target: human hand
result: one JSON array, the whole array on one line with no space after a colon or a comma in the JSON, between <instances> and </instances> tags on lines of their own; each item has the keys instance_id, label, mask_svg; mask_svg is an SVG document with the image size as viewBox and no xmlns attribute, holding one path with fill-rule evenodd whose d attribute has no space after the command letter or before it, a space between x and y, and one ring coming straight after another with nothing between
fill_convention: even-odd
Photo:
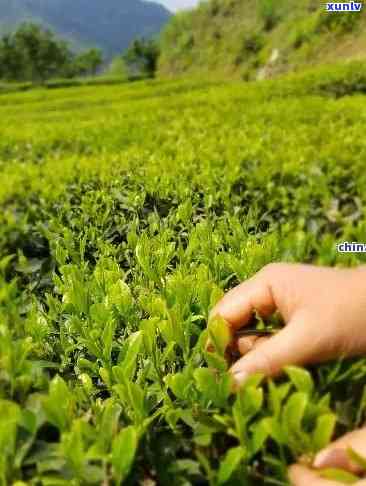
<instances>
[{"instance_id":1,"label":"human hand","mask_svg":"<svg viewBox=\"0 0 366 486\"><path fill-rule=\"evenodd\" d=\"M229 323L232 331L238 330L249 322L255 310L261 317L267 317L278 310L286 326L273 336L268 338L243 337L238 340L238 349L243 356L231 368L236 383L240 385L251 374L260 372L269 375L275 375L286 365L302 365L329 360L339 357L366 354L366 267L350 269L329 268L298 264L275 263L266 266L253 277L228 292L212 311L211 316L219 315Z\"/></svg>"},{"instance_id":2,"label":"human hand","mask_svg":"<svg viewBox=\"0 0 366 486\"><path fill-rule=\"evenodd\" d=\"M363 472L359 465L353 462L350 458L346 450L351 449L364 458L366 455L366 427L347 434L331 444L322 451L318 453L314 461L313 469L297 464L290 467L289 472L290 481L293 486L339 486L341 483L322 478L319 474L319 470L326 468L339 468L348 471L357 475ZM360 479L360 481L356 482L354 486L366 486L366 479Z\"/></svg>"}]
</instances>

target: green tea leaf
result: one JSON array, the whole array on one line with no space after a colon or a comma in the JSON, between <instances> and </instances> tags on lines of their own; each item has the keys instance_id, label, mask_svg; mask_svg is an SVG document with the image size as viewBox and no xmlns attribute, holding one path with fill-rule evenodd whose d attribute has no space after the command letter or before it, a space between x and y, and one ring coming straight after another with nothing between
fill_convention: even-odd
<instances>
[{"instance_id":1,"label":"green tea leaf","mask_svg":"<svg viewBox=\"0 0 366 486\"><path fill-rule=\"evenodd\" d=\"M190 378L183 373L177 373L173 375L168 375L165 380L170 389L172 390L176 397L182 400L187 400L188 396L189 389L192 385Z\"/></svg>"},{"instance_id":2,"label":"green tea leaf","mask_svg":"<svg viewBox=\"0 0 366 486\"><path fill-rule=\"evenodd\" d=\"M291 386L289 383L287 383L280 385L275 384L271 379L269 382L269 401L270 409L275 417L279 417L281 413L282 405L283 402L287 396L290 390Z\"/></svg>"},{"instance_id":3,"label":"green tea leaf","mask_svg":"<svg viewBox=\"0 0 366 486\"><path fill-rule=\"evenodd\" d=\"M130 414L131 418L136 425L142 425L144 421L148 414L148 410L146 398L144 389L137 383L135 383L124 380L123 384L116 385L113 387L117 392L123 404L127 407L126 411Z\"/></svg>"},{"instance_id":4,"label":"green tea leaf","mask_svg":"<svg viewBox=\"0 0 366 486\"><path fill-rule=\"evenodd\" d=\"M156 336L157 326L157 319L151 319L142 321L140 325L140 329L143 333L143 340L145 348L147 354L152 355L155 349Z\"/></svg>"},{"instance_id":5,"label":"green tea leaf","mask_svg":"<svg viewBox=\"0 0 366 486\"><path fill-rule=\"evenodd\" d=\"M285 366L285 371L289 377L291 381L300 393L301 392L311 394L314 388L314 384L312 378L310 374L307 370L294 366Z\"/></svg>"},{"instance_id":6,"label":"green tea leaf","mask_svg":"<svg viewBox=\"0 0 366 486\"><path fill-rule=\"evenodd\" d=\"M229 366L227 361L224 357L212 352L204 352L203 354L206 362L209 367L210 368L219 372L223 372L227 371Z\"/></svg>"},{"instance_id":7,"label":"green tea leaf","mask_svg":"<svg viewBox=\"0 0 366 486\"><path fill-rule=\"evenodd\" d=\"M194 376L198 390L200 391L205 399L217 406L224 407L231 392L232 380L228 374L218 375L213 371L206 368L200 368L194 371Z\"/></svg>"},{"instance_id":8,"label":"green tea leaf","mask_svg":"<svg viewBox=\"0 0 366 486\"><path fill-rule=\"evenodd\" d=\"M347 450L347 454L349 458L350 458L352 462L360 467L364 470L366 470L366 458L361 455L356 451L352 448L348 448Z\"/></svg>"},{"instance_id":9,"label":"green tea leaf","mask_svg":"<svg viewBox=\"0 0 366 486\"><path fill-rule=\"evenodd\" d=\"M110 286L108 290L108 294L106 298L106 303L109 307L115 305L120 313L125 314L130 310L133 304L133 299L131 291L129 287L123 280L119 279L117 282Z\"/></svg>"},{"instance_id":10,"label":"green tea leaf","mask_svg":"<svg viewBox=\"0 0 366 486\"><path fill-rule=\"evenodd\" d=\"M209 338L215 350L220 356L224 356L227 347L231 340L231 335L228 323L222 318L217 316L210 320L208 326Z\"/></svg>"},{"instance_id":11,"label":"green tea leaf","mask_svg":"<svg viewBox=\"0 0 366 486\"><path fill-rule=\"evenodd\" d=\"M258 422L253 424L252 431L252 438L250 451L252 455L253 454L257 453L263 446L267 439L267 438L271 436L273 432L273 418L267 417Z\"/></svg>"},{"instance_id":12,"label":"green tea leaf","mask_svg":"<svg viewBox=\"0 0 366 486\"><path fill-rule=\"evenodd\" d=\"M177 470L185 472L190 475L194 475L195 476L200 475L200 465L195 461L188 459L181 459L176 461L174 465Z\"/></svg>"},{"instance_id":13,"label":"green tea leaf","mask_svg":"<svg viewBox=\"0 0 366 486\"><path fill-rule=\"evenodd\" d=\"M241 446L234 448L230 449L226 454L220 466L218 473L217 481L219 485L225 484L230 478L240 464L245 458L245 451Z\"/></svg>"},{"instance_id":14,"label":"green tea leaf","mask_svg":"<svg viewBox=\"0 0 366 486\"><path fill-rule=\"evenodd\" d=\"M335 468L328 468L326 469L321 470L319 474L323 477L340 483L347 484L354 484L358 482L360 478L344 470Z\"/></svg>"},{"instance_id":15,"label":"green tea leaf","mask_svg":"<svg viewBox=\"0 0 366 486\"><path fill-rule=\"evenodd\" d=\"M138 437L137 428L130 426L122 430L115 439L112 446L112 462L115 478L118 484L121 484L128 475L131 469L134 460L138 445Z\"/></svg>"},{"instance_id":16,"label":"green tea leaf","mask_svg":"<svg viewBox=\"0 0 366 486\"><path fill-rule=\"evenodd\" d=\"M108 321L110 321L112 317L110 309L104 304L102 303L96 303L92 305L91 305L89 310L91 319L97 324L101 327L104 327Z\"/></svg>"},{"instance_id":17,"label":"green tea leaf","mask_svg":"<svg viewBox=\"0 0 366 486\"><path fill-rule=\"evenodd\" d=\"M112 350L114 333L115 333L116 324L114 320L113 320L106 323L103 332L102 336L103 348L103 356L106 362L109 363Z\"/></svg>"},{"instance_id":18,"label":"green tea leaf","mask_svg":"<svg viewBox=\"0 0 366 486\"><path fill-rule=\"evenodd\" d=\"M43 399L43 406L48 420L60 430L63 431L67 429L72 419L73 398L65 382L58 374L51 382L48 396Z\"/></svg>"},{"instance_id":19,"label":"green tea leaf","mask_svg":"<svg viewBox=\"0 0 366 486\"><path fill-rule=\"evenodd\" d=\"M113 438L117 431L120 416L122 411L122 407L118 404L113 401L113 399L108 399L104 405L104 409L98 425L100 432L97 439L98 446L98 450L106 454L108 451Z\"/></svg>"},{"instance_id":20,"label":"green tea leaf","mask_svg":"<svg viewBox=\"0 0 366 486\"><path fill-rule=\"evenodd\" d=\"M13 454L15 451L17 432L17 426L21 419L21 411L18 405L10 401L5 400L1 399L0 402L0 454L5 457L8 455Z\"/></svg>"},{"instance_id":21,"label":"green tea leaf","mask_svg":"<svg viewBox=\"0 0 366 486\"><path fill-rule=\"evenodd\" d=\"M126 340L124 344L124 353L120 357L121 361L119 365L113 368L114 373L117 374L122 373L126 379L131 379L135 373L136 368L137 364L137 360L138 354L142 351L143 343L143 331L137 331L139 332L132 333ZM120 380L122 378L117 378Z\"/></svg>"},{"instance_id":22,"label":"green tea leaf","mask_svg":"<svg viewBox=\"0 0 366 486\"><path fill-rule=\"evenodd\" d=\"M301 425L305 412L308 402L308 395L300 392L296 392L289 398L284 407L282 417L284 426L289 430L297 432L301 430Z\"/></svg>"},{"instance_id":23,"label":"green tea leaf","mask_svg":"<svg viewBox=\"0 0 366 486\"><path fill-rule=\"evenodd\" d=\"M333 414L325 414L318 417L315 429L313 433L312 441L314 450L315 452L320 450L329 444L333 434L336 423L336 416Z\"/></svg>"},{"instance_id":24,"label":"green tea leaf","mask_svg":"<svg viewBox=\"0 0 366 486\"><path fill-rule=\"evenodd\" d=\"M263 390L254 386L244 386L238 393L237 402L240 406L240 410L243 416L248 419L252 417L259 412L262 406L263 400Z\"/></svg>"},{"instance_id":25,"label":"green tea leaf","mask_svg":"<svg viewBox=\"0 0 366 486\"><path fill-rule=\"evenodd\" d=\"M61 449L63 454L76 477L81 478L83 474L84 464L85 466L85 461L84 444L82 431L83 423L80 419L72 423L71 431L62 435L61 442Z\"/></svg>"},{"instance_id":26,"label":"green tea leaf","mask_svg":"<svg viewBox=\"0 0 366 486\"><path fill-rule=\"evenodd\" d=\"M260 411L263 401L263 390L252 386L247 387L246 385L241 389L240 389L232 409L235 426L236 435L242 446L248 446L247 429L248 422Z\"/></svg>"}]
</instances>

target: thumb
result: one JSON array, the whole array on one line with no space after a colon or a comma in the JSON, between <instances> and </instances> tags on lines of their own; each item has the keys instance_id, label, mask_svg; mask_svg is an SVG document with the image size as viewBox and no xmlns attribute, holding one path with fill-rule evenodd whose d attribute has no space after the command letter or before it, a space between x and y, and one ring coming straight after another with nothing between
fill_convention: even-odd
<instances>
[{"instance_id":1,"label":"thumb","mask_svg":"<svg viewBox=\"0 0 366 486\"><path fill-rule=\"evenodd\" d=\"M292 486L341 486L341 483L329 480L322 478L314 471L302 465L298 464L293 464L289 469L289 473L288 475ZM357 482L357 486L363 486L358 483Z\"/></svg>"},{"instance_id":2,"label":"thumb","mask_svg":"<svg viewBox=\"0 0 366 486\"><path fill-rule=\"evenodd\" d=\"M279 373L284 366L289 365L302 365L307 363L312 354L309 343L309 335L306 334L306 326L300 325L294 325L290 323L275 335L264 341L250 351L232 366L231 371L237 384L240 385L251 375L255 373L262 373L268 376L273 376Z\"/></svg>"},{"instance_id":3,"label":"thumb","mask_svg":"<svg viewBox=\"0 0 366 486\"><path fill-rule=\"evenodd\" d=\"M360 473L363 469L360 465L353 462L348 453L348 449L352 449L362 457L366 457L366 428L362 428L357 430L350 432L334 442L317 454L314 463L314 467L319 468L335 467L345 469L354 473Z\"/></svg>"}]
</instances>

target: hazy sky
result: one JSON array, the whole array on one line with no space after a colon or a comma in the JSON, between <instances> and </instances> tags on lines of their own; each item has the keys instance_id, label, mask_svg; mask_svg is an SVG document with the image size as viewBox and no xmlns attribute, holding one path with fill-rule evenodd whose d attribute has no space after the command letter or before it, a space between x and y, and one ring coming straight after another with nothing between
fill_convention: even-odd
<instances>
[{"instance_id":1,"label":"hazy sky","mask_svg":"<svg viewBox=\"0 0 366 486\"><path fill-rule=\"evenodd\" d=\"M186 8L192 7L198 4L199 0L155 0L164 5L171 10L175 11L178 10Z\"/></svg>"}]
</instances>

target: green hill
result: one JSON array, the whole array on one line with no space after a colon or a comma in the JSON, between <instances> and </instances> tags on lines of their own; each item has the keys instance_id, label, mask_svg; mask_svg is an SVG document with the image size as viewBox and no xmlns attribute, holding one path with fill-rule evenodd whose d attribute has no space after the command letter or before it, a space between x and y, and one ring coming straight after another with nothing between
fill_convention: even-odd
<instances>
[{"instance_id":1,"label":"green hill","mask_svg":"<svg viewBox=\"0 0 366 486\"><path fill-rule=\"evenodd\" d=\"M50 28L73 42L74 46L95 46L103 49L108 56L121 52L135 37L156 35L171 15L164 7L157 3L138 0L106 0L102 2L95 0L0 0L0 33L13 28L20 23L27 20L36 21Z\"/></svg>"},{"instance_id":2,"label":"green hill","mask_svg":"<svg viewBox=\"0 0 366 486\"><path fill-rule=\"evenodd\" d=\"M247 79L270 77L285 72L320 63L332 63L345 59L362 59L366 57L366 21L365 8L360 12L327 13L323 4L313 0L211 0L200 5L197 9L179 14L171 20L162 35L162 54L160 64L160 75L171 76L184 74L213 73L220 76L241 77Z\"/></svg>"}]
</instances>

